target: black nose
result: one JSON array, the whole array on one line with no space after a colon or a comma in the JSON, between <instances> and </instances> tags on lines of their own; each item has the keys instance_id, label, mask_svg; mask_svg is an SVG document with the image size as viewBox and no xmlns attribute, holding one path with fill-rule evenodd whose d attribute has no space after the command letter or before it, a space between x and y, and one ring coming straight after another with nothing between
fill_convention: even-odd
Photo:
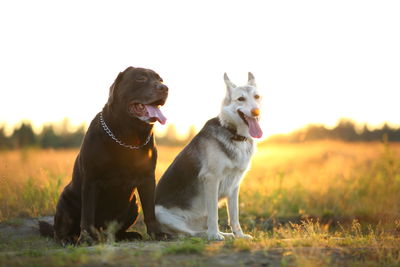
<instances>
[{"instance_id":1,"label":"black nose","mask_svg":"<svg viewBox=\"0 0 400 267\"><path fill-rule=\"evenodd\" d=\"M158 84L160 85L157 85L156 89L159 91L164 92L168 92L168 87L167 86L163 84Z\"/></svg>"}]
</instances>

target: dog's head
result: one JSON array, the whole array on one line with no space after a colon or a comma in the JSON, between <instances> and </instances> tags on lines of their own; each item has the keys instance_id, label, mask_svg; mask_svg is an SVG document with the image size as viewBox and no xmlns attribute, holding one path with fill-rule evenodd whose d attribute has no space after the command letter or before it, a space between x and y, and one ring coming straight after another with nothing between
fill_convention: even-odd
<instances>
[{"instance_id":1,"label":"dog's head","mask_svg":"<svg viewBox=\"0 0 400 267\"><path fill-rule=\"evenodd\" d=\"M263 133L259 125L260 109L260 105L261 97L258 91L253 73L248 72L248 81L247 85L241 86L237 86L231 82L226 73L224 75L224 80L227 88L227 92L222 107L220 117L223 123L234 125L237 129L238 133L246 136L250 136L256 138L261 138Z\"/></svg>"},{"instance_id":2,"label":"dog's head","mask_svg":"<svg viewBox=\"0 0 400 267\"><path fill-rule=\"evenodd\" d=\"M116 112L118 116L126 116L136 118L147 123L153 123L158 121L162 124L165 124L167 118L161 113L160 106L164 105L168 95L168 87L164 85L161 77L155 72L153 70L141 68L128 67L128 68L119 74L110 88L109 97L107 104L113 112Z\"/></svg>"}]
</instances>

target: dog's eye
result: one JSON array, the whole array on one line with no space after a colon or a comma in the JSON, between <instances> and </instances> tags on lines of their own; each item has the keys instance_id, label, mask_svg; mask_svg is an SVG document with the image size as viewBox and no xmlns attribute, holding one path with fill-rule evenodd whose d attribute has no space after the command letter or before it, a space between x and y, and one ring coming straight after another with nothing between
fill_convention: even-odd
<instances>
[{"instance_id":1,"label":"dog's eye","mask_svg":"<svg viewBox=\"0 0 400 267\"><path fill-rule=\"evenodd\" d=\"M254 97L255 99L259 99L261 97L259 95L255 95Z\"/></svg>"},{"instance_id":2,"label":"dog's eye","mask_svg":"<svg viewBox=\"0 0 400 267\"><path fill-rule=\"evenodd\" d=\"M135 81L140 82L146 82L147 81L147 77L145 76L141 76L135 79L137 80Z\"/></svg>"},{"instance_id":3,"label":"dog's eye","mask_svg":"<svg viewBox=\"0 0 400 267\"><path fill-rule=\"evenodd\" d=\"M156 75L156 77L162 84L164 82L162 78L158 75Z\"/></svg>"},{"instance_id":4,"label":"dog's eye","mask_svg":"<svg viewBox=\"0 0 400 267\"><path fill-rule=\"evenodd\" d=\"M239 97L237 100L242 102L243 101L247 100L244 98L246 97Z\"/></svg>"}]
</instances>

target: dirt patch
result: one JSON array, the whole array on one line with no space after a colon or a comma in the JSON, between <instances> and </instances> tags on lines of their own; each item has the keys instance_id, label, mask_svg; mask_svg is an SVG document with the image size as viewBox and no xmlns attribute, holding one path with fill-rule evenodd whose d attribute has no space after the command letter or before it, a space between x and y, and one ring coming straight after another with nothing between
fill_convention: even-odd
<instances>
[{"instance_id":1,"label":"dirt patch","mask_svg":"<svg viewBox=\"0 0 400 267\"><path fill-rule=\"evenodd\" d=\"M53 224L53 217L49 216L36 219L23 219L21 218L13 219L3 223L0 223L0 238L4 239L13 240L24 238L39 237L38 222L40 220L48 222Z\"/></svg>"}]
</instances>

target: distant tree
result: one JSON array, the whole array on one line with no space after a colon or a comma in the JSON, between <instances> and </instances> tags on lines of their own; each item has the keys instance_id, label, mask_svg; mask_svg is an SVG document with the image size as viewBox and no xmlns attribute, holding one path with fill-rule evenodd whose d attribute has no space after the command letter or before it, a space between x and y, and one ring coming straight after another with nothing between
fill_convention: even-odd
<instances>
[{"instance_id":1,"label":"distant tree","mask_svg":"<svg viewBox=\"0 0 400 267\"><path fill-rule=\"evenodd\" d=\"M82 125L74 131L70 131L69 121L63 120L61 127L60 126L57 132L54 128L56 128L52 124L44 126L39 138L40 142L40 146L44 148L66 148L79 147L83 139L85 132L85 127L86 126Z\"/></svg>"},{"instance_id":2,"label":"distant tree","mask_svg":"<svg viewBox=\"0 0 400 267\"><path fill-rule=\"evenodd\" d=\"M79 147L81 144L85 134L85 126L83 125L73 132L64 132L62 136L62 147L68 148L71 147Z\"/></svg>"},{"instance_id":3,"label":"distant tree","mask_svg":"<svg viewBox=\"0 0 400 267\"><path fill-rule=\"evenodd\" d=\"M356 131L354 122L348 119L344 119L340 120L337 126L331 131L332 135L331 137L334 139L338 139L346 141L356 141L358 136Z\"/></svg>"},{"instance_id":4,"label":"distant tree","mask_svg":"<svg viewBox=\"0 0 400 267\"><path fill-rule=\"evenodd\" d=\"M267 140L275 142L297 142L326 139L333 139L351 142L356 141L382 141L385 136L388 141L392 141L400 142L400 128L393 128L386 124L384 124L380 129L370 130L365 124L359 132L356 131L356 124L352 121L348 119L341 119L333 129L328 129L322 125L310 125L302 129L293 132L287 135L277 135L271 137Z\"/></svg>"},{"instance_id":5,"label":"distant tree","mask_svg":"<svg viewBox=\"0 0 400 267\"><path fill-rule=\"evenodd\" d=\"M303 134L303 140L306 141L313 140L324 139L328 138L329 134L329 130L328 130L322 125L312 125L308 127Z\"/></svg>"},{"instance_id":6,"label":"distant tree","mask_svg":"<svg viewBox=\"0 0 400 267\"><path fill-rule=\"evenodd\" d=\"M363 128L360 134L360 139L362 139L364 141L373 141L374 139L373 134L372 136L372 131L369 130L366 124L364 124Z\"/></svg>"},{"instance_id":7,"label":"distant tree","mask_svg":"<svg viewBox=\"0 0 400 267\"><path fill-rule=\"evenodd\" d=\"M59 148L60 146L60 137L55 133L53 125L47 125L43 127L43 128L40 139L40 143L41 147L46 148L51 148L49 147L55 148Z\"/></svg>"},{"instance_id":8,"label":"distant tree","mask_svg":"<svg viewBox=\"0 0 400 267\"><path fill-rule=\"evenodd\" d=\"M15 129L13 133L11 138L13 143L19 148L25 147L32 146L36 144L36 136L34 132L33 131L31 124L26 122L23 122L19 128Z\"/></svg>"},{"instance_id":9,"label":"distant tree","mask_svg":"<svg viewBox=\"0 0 400 267\"><path fill-rule=\"evenodd\" d=\"M0 129L0 149L6 149L10 148L10 142L9 138L5 135L5 130L3 125Z\"/></svg>"}]
</instances>

